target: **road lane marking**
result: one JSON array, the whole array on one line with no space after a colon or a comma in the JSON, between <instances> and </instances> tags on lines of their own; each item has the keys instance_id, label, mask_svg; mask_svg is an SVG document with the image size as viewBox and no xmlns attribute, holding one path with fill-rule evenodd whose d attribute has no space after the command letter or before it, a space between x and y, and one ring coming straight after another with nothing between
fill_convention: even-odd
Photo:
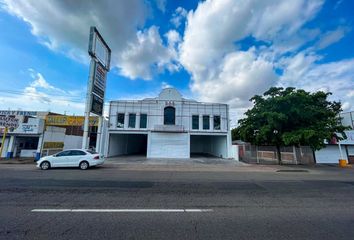
<instances>
[{"instance_id":1,"label":"road lane marking","mask_svg":"<svg viewBox=\"0 0 354 240\"><path fill-rule=\"evenodd\" d=\"M213 209L32 209L31 212L100 212L115 213L113 212L120 213L154 213L163 212L167 213L182 212L192 213L205 212L213 212Z\"/></svg>"}]
</instances>

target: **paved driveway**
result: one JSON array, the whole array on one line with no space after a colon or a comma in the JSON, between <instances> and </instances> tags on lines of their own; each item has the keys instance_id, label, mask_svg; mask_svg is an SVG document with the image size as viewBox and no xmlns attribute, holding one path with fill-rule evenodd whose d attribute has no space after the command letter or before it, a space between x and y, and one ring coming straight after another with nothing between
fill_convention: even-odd
<instances>
[{"instance_id":1,"label":"paved driveway","mask_svg":"<svg viewBox=\"0 0 354 240\"><path fill-rule=\"evenodd\" d=\"M177 159L155 158L147 158L143 155L128 155L124 156L120 156L107 158L106 161L107 163L126 164L134 164L136 163L148 165L204 165L244 165L246 164L232 159L225 159L213 157L203 156L196 156L191 158L185 159Z\"/></svg>"}]
</instances>

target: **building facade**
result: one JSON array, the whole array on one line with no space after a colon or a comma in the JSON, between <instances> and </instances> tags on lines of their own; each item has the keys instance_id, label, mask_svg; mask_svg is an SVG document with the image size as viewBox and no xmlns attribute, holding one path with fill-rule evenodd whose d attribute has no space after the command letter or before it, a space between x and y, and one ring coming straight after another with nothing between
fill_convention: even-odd
<instances>
[{"instance_id":1,"label":"building facade","mask_svg":"<svg viewBox=\"0 0 354 240\"><path fill-rule=\"evenodd\" d=\"M194 155L210 155L223 158L228 158L232 157L231 142L231 136L229 124L229 112L228 105L215 103L205 103L183 98L179 92L173 88L166 88L155 98L149 98L141 100L131 101L111 101L110 103L105 154L107 157L130 154L142 154L149 158L189 158Z\"/></svg>"},{"instance_id":2,"label":"building facade","mask_svg":"<svg viewBox=\"0 0 354 240\"><path fill-rule=\"evenodd\" d=\"M316 160L317 163L338 163L338 159L346 159L349 163L354 164L354 111L350 111L352 112L340 113L341 120L341 124L351 129L346 131L345 131L347 139L338 142L334 139L330 142L326 142L326 147L320 150L315 152Z\"/></svg>"},{"instance_id":3,"label":"building facade","mask_svg":"<svg viewBox=\"0 0 354 240\"><path fill-rule=\"evenodd\" d=\"M38 159L42 156L53 154L62 150L76 148L81 148L83 137L83 130L84 116L68 116L49 112L37 111L20 111L0 110L0 135L1 139L5 135L3 144L2 152L0 157L7 158L28 157ZM96 117L90 117L90 146L93 147L96 145L96 141L98 118ZM7 133L5 134L5 127L3 124L5 120L9 120L9 117L12 121L14 126L8 127ZM0 140L0 147L2 143Z\"/></svg>"}]
</instances>

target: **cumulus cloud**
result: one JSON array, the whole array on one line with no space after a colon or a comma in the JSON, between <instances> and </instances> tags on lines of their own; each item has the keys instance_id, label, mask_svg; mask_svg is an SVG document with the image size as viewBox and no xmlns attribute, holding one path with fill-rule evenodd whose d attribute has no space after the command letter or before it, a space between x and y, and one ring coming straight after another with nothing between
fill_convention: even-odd
<instances>
[{"instance_id":1,"label":"cumulus cloud","mask_svg":"<svg viewBox=\"0 0 354 240\"><path fill-rule=\"evenodd\" d=\"M129 77L133 79L140 77L147 79L152 79L153 71L162 72L166 66L170 71L178 70L178 66L173 62L176 57L176 52L172 45L168 48L164 46L157 27L153 26L148 29L137 33L137 40L129 44L129 48L122 53L121 74ZM174 34L167 34L170 35L169 43L177 40L175 36L171 36Z\"/></svg>"},{"instance_id":2,"label":"cumulus cloud","mask_svg":"<svg viewBox=\"0 0 354 240\"><path fill-rule=\"evenodd\" d=\"M347 59L333 62L323 63L317 62L322 58L312 53L307 53L301 52L293 57L289 57L283 60L284 66L284 72L280 79L279 84L283 86L295 86L310 91L319 91L332 92L333 94L332 99L338 101L340 100L344 103L342 107L348 109L354 102L354 97L351 93L354 88L354 59Z\"/></svg>"},{"instance_id":3,"label":"cumulus cloud","mask_svg":"<svg viewBox=\"0 0 354 240\"><path fill-rule=\"evenodd\" d=\"M77 90L68 92L63 90L48 83L43 74L37 72L33 69L29 69L29 76L33 79L29 83L24 89L17 91L11 91L3 93L0 97L0 102L5 106L10 109L19 109L41 111L52 111L60 113L77 114L83 115L84 109L84 91L79 91Z\"/></svg>"},{"instance_id":4,"label":"cumulus cloud","mask_svg":"<svg viewBox=\"0 0 354 240\"><path fill-rule=\"evenodd\" d=\"M267 89L270 86L275 84L277 80L277 77L273 70L273 64L261 58L256 56L254 49L250 49L249 51L238 51L227 54L220 65L218 71L213 73L210 77L203 81L195 81L192 87L193 91L200 93L202 100L207 101L225 102L235 107L240 107L248 105L248 100L255 92L255 88L262 91Z\"/></svg>"},{"instance_id":5,"label":"cumulus cloud","mask_svg":"<svg viewBox=\"0 0 354 240\"><path fill-rule=\"evenodd\" d=\"M16 1L4 0L3 8L8 12L22 19L26 22L30 24L33 35L37 36L40 42L52 50L62 53L78 61L88 63L87 47L90 26L96 26L103 36L112 50L112 65L122 69L122 73L129 77L151 78L151 65L157 65L161 68L165 67L171 70L171 64L166 61L166 51L161 50L163 46L162 42L153 43L149 42L152 37L159 41L158 31L152 30L142 30L137 33L137 29L141 29L144 25L146 19L149 15L149 8L147 3L143 0L118 1L114 0L97 1L93 0L83 1L67 1L53 0L49 1L21 0ZM156 62L151 62L153 59L151 55L139 60L139 64L131 64L131 60L145 52L149 54L149 50L155 57ZM160 10L165 10L166 1L162 0L157 0L156 3ZM138 42L139 50L133 47L131 43L135 43ZM156 47L156 51L153 49L141 49L144 47ZM147 40L143 44L141 40Z\"/></svg>"},{"instance_id":6,"label":"cumulus cloud","mask_svg":"<svg viewBox=\"0 0 354 240\"><path fill-rule=\"evenodd\" d=\"M302 0L292 1L241 1L236 4L234 0L216 1L209 0L198 4L197 10L189 12L187 19L187 23L180 54L181 63L192 75L191 89L202 98L211 101L223 101L236 105L245 106L249 98L255 94L261 93L272 85L276 83L277 77L273 69L273 63L270 57L255 50L241 51L234 44L250 36L258 40L270 44L274 44L285 36L294 35L320 8L323 1L306 1Z\"/></svg>"},{"instance_id":7,"label":"cumulus cloud","mask_svg":"<svg viewBox=\"0 0 354 240\"><path fill-rule=\"evenodd\" d=\"M181 24L183 20L184 21L187 16L188 12L182 7L178 7L172 15L172 17L170 21L177 29Z\"/></svg>"},{"instance_id":8,"label":"cumulus cloud","mask_svg":"<svg viewBox=\"0 0 354 240\"><path fill-rule=\"evenodd\" d=\"M318 48L321 49L325 48L332 44L337 42L342 39L349 30L349 29L344 27L340 27L333 31L330 31L323 35L321 39L319 40L318 44Z\"/></svg>"},{"instance_id":9,"label":"cumulus cloud","mask_svg":"<svg viewBox=\"0 0 354 240\"><path fill-rule=\"evenodd\" d=\"M160 11L164 13L166 10L166 0L155 0L156 2L157 7Z\"/></svg>"}]
</instances>

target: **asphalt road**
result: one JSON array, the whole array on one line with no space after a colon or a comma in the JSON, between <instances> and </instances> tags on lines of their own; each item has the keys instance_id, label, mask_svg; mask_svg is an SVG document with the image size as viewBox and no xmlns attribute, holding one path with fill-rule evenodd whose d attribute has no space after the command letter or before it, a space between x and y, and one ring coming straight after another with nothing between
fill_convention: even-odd
<instances>
[{"instance_id":1,"label":"asphalt road","mask_svg":"<svg viewBox=\"0 0 354 240\"><path fill-rule=\"evenodd\" d=\"M271 169L263 172L250 170L244 171L161 171L157 169L148 171L131 169L127 170L118 165L106 165L100 168L83 171L76 169L60 169L44 171L38 170L31 165L0 165L0 239L170 239L322 239L354 239L354 170L338 169L333 167L312 169L308 172L276 172ZM34 209L66 209L67 212L33 212ZM86 212L101 209L112 211L138 210L141 212ZM208 210L205 212L189 212L184 209L193 209ZM157 212L143 212L154 208ZM83 212L74 212L80 208Z\"/></svg>"}]
</instances>

